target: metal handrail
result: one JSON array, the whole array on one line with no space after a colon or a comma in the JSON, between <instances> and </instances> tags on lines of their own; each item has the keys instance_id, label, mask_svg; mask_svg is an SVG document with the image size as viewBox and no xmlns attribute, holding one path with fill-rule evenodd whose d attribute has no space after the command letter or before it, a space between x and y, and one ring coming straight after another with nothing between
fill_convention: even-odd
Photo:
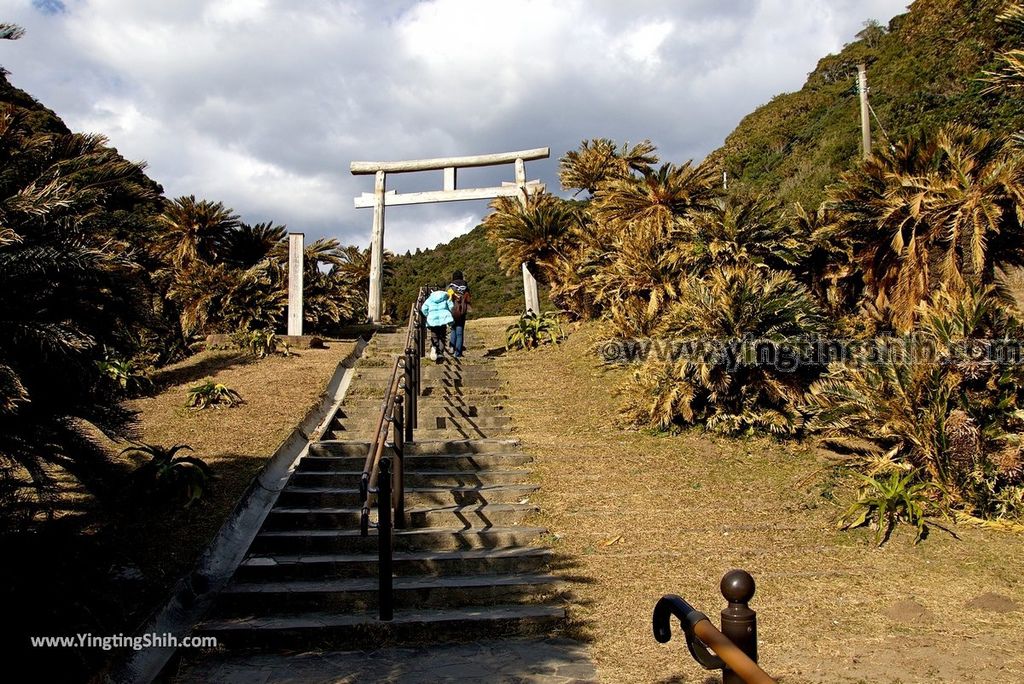
<instances>
[{"instance_id":1,"label":"metal handrail","mask_svg":"<svg viewBox=\"0 0 1024 684\"><path fill-rule=\"evenodd\" d=\"M653 611L652 624L655 639L661 644L671 640L671 616L678 618L683 630L690 655L706 670L720 669L723 673L723 684L775 684L776 680L758 666L756 615L747 604L754 594L754 581L750 574L741 570L732 570L723 577L721 585L723 595L730 603L722 613L722 631L715 627L707 617L679 596L672 594L663 596L657 603Z\"/></svg>"},{"instance_id":2,"label":"metal handrail","mask_svg":"<svg viewBox=\"0 0 1024 684\"><path fill-rule=\"evenodd\" d=\"M371 496L376 495L378 513L377 530L378 541L379 619L387 622L393 618L392 563L393 549L392 528L404 528L406 524L404 500L404 459L405 443L413 441L413 431L417 421L418 397L421 391L420 359L422 354L424 329L420 309L424 296L422 288L416 302L411 306L407 331L403 352L396 357L386 388L379 415L360 478L360 536L368 536L370 527ZM389 445L394 457L385 454Z\"/></svg>"}]
</instances>

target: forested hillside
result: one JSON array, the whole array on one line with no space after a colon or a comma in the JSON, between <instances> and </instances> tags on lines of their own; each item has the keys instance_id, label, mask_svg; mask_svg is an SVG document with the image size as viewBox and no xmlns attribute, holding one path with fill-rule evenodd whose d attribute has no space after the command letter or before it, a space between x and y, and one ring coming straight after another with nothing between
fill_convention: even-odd
<instances>
[{"instance_id":1,"label":"forested hillside","mask_svg":"<svg viewBox=\"0 0 1024 684\"><path fill-rule=\"evenodd\" d=\"M709 156L709 161L743 183L771 191L787 204L797 200L812 209L824 198L824 190L860 157L860 121L856 77L858 63L867 63L870 102L876 116L871 118L875 148L930 131L953 120L998 132L1016 132L1024 123L1024 102L985 91L987 85L980 77L999 68L997 54L1018 41L1016 28L995 19L1006 4L1005 0L916 0L907 13L896 17L885 27L872 21L838 54L822 58L799 92L779 95L746 117L720 148Z\"/></svg>"},{"instance_id":2,"label":"forested hillside","mask_svg":"<svg viewBox=\"0 0 1024 684\"><path fill-rule=\"evenodd\" d=\"M507 275L499 266L495 248L487 238L485 230L481 224L469 232L435 248L415 252L394 258L392 276L385 285L385 300L397 306L413 300L420 285L443 285L449 282L453 271L462 270L473 292L473 311L471 318L521 313L523 308L522 278L519 274ZM545 293L541 292L542 309L550 308Z\"/></svg>"}]
</instances>

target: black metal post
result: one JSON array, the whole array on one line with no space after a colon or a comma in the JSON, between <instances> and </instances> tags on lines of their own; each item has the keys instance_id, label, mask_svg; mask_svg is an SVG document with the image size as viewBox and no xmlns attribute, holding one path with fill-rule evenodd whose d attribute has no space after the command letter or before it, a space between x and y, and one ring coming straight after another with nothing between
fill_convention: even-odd
<instances>
[{"instance_id":1,"label":"black metal post","mask_svg":"<svg viewBox=\"0 0 1024 684\"><path fill-rule=\"evenodd\" d=\"M419 346L418 355L421 359L425 356L426 328L426 321L424 316L421 313L418 317L417 331L419 338Z\"/></svg>"},{"instance_id":2,"label":"black metal post","mask_svg":"<svg viewBox=\"0 0 1024 684\"><path fill-rule=\"evenodd\" d=\"M392 566L393 548L391 503L391 465L390 458L385 456L380 460L378 484L378 564L379 586L378 593L379 617L380 621L392 621L394 609L393 602L393 571Z\"/></svg>"},{"instance_id":3,"label":"black metal post","mask_svg":"<svg viewBox=\"0 0 1024 684\"><path fill-rule=\"evenodd\" d=\"M393 489L394 520L395 527L400 529L405 528L404 493L404 459L405 441L404 437L403 390L400 386L399 392L395 398L394 415L393 421L394 427L393 447L395 458L393 473L394 484Z\"/></svg>"},{"instance_id":4,"label":"black metal post","mask_svg":"<svg viewBox=\"0 0 1024 684\"><path fill-rule=\"evenodd\" d=\"M721 613L721 632L756 663L758 659L756 613L748 604L755 592L755 582L750 574L742 570L731 570L723 576L720 587L723 597L728 601L728 605ZM723 684L743 684L744 680L726 666L723 670Z\"/></svg>"},{"instance_id":5,"label":"black metal post","mask_svg":"<svg viewBox=\"0 0 1024 684\"><path fill-rule=\"evenodd\" d=\"M404 416L405 440L411 442L414 438L413 431L415 423L416 399L414 389L413 368L414 362L412 357L411 348L407 348L405 352L404 365L405 374L404 383L404 402L405 412Z\"/></svg>"}]
</instances>

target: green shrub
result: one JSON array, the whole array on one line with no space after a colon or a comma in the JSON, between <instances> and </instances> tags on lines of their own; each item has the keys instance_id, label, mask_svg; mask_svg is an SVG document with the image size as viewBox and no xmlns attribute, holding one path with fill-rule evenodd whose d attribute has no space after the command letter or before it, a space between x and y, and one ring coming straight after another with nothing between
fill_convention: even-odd
<instances>
[{"instance_id":1,"label":"green shrub","mask_svg":"<svg viewBox=\"0 0 1024 684\"><path fill-rule=\"evenodd\" d=\"M280 344L280 340L276 333L270 329L261 330L239 330L231 335L231 341L235 348L245 351L258 358L264 358L277 352Z\"/></svg>"},{"instance_id":2,"label":"green shrub","mask_svg":"<svg viewBox=\"0 0 1024 684\"><path fill-rule=\"evenodd\" d=\"M538 316L530 312L524 313L518 321L506 327L506 349L534 349L546 342L556 344L565 336L556 313L548 311Z\"/></svg>"},{"instance_id":3,"label":"green shrub","mask_svg":"<svg viewBox=\"0 0 1024 684\"><path fill-rule=\"evenodd\" d=\"M210 468L203 460L195 456L177 456L180 451L193 451L190 446L182 444L166 447L159 445L140 443L124 449L121 454L135 454L148 457L147 461L133 472L133 494L143 497L154 495L180 503L186 508L190 507L207 493L210 481L215 477Z\"/></svg>"},{"instance_id":4,"label":"green shrub","mask_svg":"<svg viewBox=\"0 0 1024 684\"><path fill-rule=\"evenodd\" d=\"M238 392L220 383L215 383L212 379L208 379L204 382L188 389L186 407L198 410L209 408L235 407L245 402Z\"/></svg>"},{"instance_id":5,"label":"green shrub","mask_svg":"<svg viewBox=\"0 0 1024 684\"><path fill-rule=\"evenodd\" d=\"M897 525L902 522L912 525L917 529L915 544L927 536L929 529L925 519L926 510L932 503L932 495L942 491L934 482L920 481L920 474L917 470L905 471L898 470L876 478L865 476L858 500L840 518L840 529L850 529L866 525L874 527L876 531L875 541L880 546L886 543Z\"/></svg>"},{"instance_id":6,"label":"green shrub","mask_svg":"<svg viewBox=\"0 0 1024 684\"><path fill-rule=\"evenodd\" d=\"M149 370L140 366L135 360L126 360L113 356L108 352L102 359L95 362L98 369L103 377L117 388L123 395L132 396L149 391L154 387L149 374Z\"/></svg>"}]
</instances>

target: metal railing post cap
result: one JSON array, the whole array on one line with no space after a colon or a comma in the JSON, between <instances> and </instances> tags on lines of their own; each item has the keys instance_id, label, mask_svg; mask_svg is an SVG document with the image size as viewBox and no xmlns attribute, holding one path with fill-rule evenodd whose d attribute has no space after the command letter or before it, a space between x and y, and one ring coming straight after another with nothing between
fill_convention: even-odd
<instances>
[{"instance_id":1,"label":"metal railing post cap","mask_svg":"<svg viewBox=\"0 0 1024 684\"><path fill-rule=\"evenodd\" d=\"M755 593L756 587L754 579L750 573L740 569L734 569L727 572L721 580L720 589L723 596L730 604L740 604L745 606L753 597Z\"/></svg>"}]
</instances>

